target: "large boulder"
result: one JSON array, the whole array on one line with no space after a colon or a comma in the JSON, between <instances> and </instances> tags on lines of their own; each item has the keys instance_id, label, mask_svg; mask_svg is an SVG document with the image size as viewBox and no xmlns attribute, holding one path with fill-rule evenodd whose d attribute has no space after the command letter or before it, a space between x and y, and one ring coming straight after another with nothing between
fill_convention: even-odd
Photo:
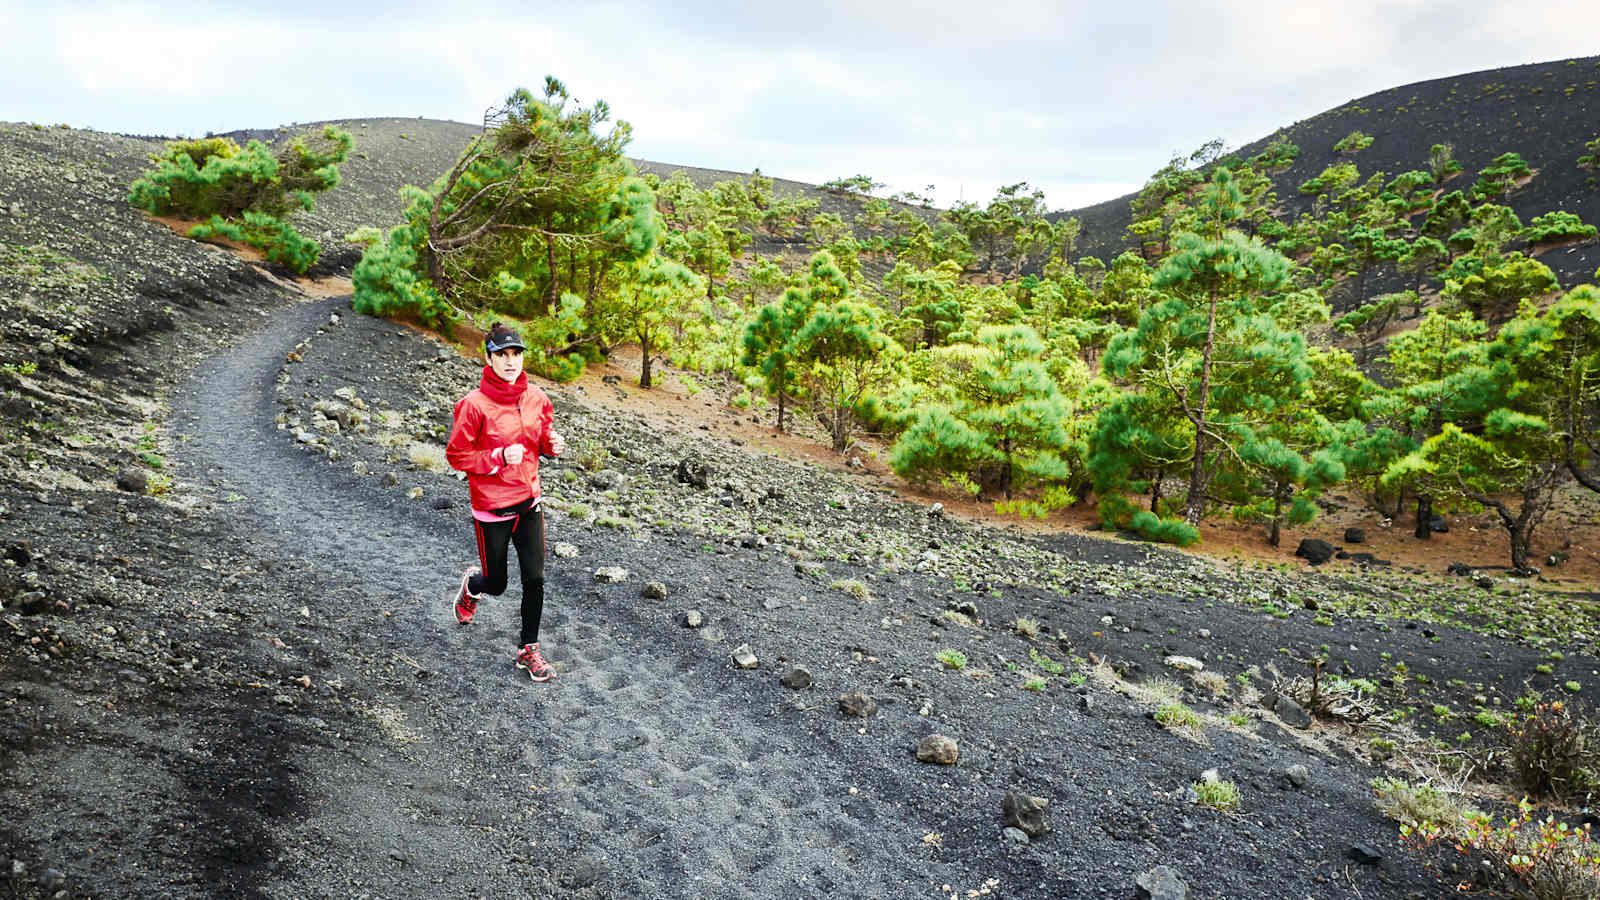
<instances>
[{"instance_id":1,"label":"large boulder","mask_svg":"<svg viewBox=\"0 0 1600 900\"><path fill-rule=\"evenodd\" d=\"M1323 540L1306 538L1302 540L1295 552L1295 556L1305 558L1313 565L1319 565L1326 562L1334 556L1335 550L1334 546Z\"/></svg>"}]
</instances>

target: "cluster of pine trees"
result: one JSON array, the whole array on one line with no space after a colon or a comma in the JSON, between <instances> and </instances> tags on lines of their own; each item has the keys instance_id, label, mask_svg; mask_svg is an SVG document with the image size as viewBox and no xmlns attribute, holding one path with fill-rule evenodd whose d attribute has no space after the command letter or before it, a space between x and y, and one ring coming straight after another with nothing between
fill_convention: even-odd
<instances>
[{"instance_id":1,"label":"cluster of pine trees","mask_svg":"<svg viewBox=\"0 0 1600 900\"><path fill-rule=\"evenodd\" d=\"M1559 210L1523 223L1503 200L1534 174L1514 152L1501 155L1468 186L1449 146L1436 146L1417 171L1362 175L1356 161L1373 139L1356 131L1336 145L1339 161L1301 187L1312 208L1291 220L1283 215L1272 179L1296 158L1299 148L1280 140L1252 158L1224 157L1218 142L1161 169L1132 202L1131 249L1108 262L1074 254L1080 223L1048 215L1043 194L1018 183L988 201L936 212L920 197L875 198L872 179L856 175L824 186L850 218L801 196L780 196L760 173L699 188L685 177L639 177L623 156L629 126L611 126L605 104L579 109L553 78L542 97L516 91L449 170L428 188L409 188L405 224L361 237L370 245L354 276L358 310L412 313L440 325L483 313L525 321L534 367L563 379L625 342L642 347L646 388L657 356L742 386L736 405L772 406L779 429L800 408L815 414L841 452L863 428L890 443L894 470L917 481L949 484L993 500L1001 511L1039 515L1093 495L1106 523L1181 544L1196 541L1202 519L1220 514L1262 524L1275 545L1282 527L1310 520L1320 491L1352 481L1389 515L1414 510L1421 537L1437 512L1467 506L1493 509L1509 535L1514 567L1530 569L1531 536L1565 480L1600 489L1592 472L1600 380L1600 290L1585 284L1565 292L1535 254L1549 243L1594 239L1596 229ZM1329 300L1351 311L1334 318Z\"/></svg>"}]
</instances>

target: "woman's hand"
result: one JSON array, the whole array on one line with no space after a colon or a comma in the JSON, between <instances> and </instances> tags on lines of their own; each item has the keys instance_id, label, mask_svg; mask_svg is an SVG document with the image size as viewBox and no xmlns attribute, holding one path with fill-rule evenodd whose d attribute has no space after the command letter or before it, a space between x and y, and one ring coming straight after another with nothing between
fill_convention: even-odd
<instances>
[{"instance_id":1,"label":"woman's hand","mask_svg":"<svg viewBox=\"0 0 1600 900\"><path fill-rule=\"evenodd\" d=\"M558 432L551 430L550 435L550 444L553 455L559 456L564 452L565 446L565 441L563 436Z\"/></svg>"},{"instance_id":2,"label":"woman's hand","mask_svg":"<svg viewBox=\"0 0 1600 900\"><path fill-rule=\"evenodd\" d=\"M509 466L515 466L520 464L523 460L525 452L525 447L520 443L514 443L503 448L502 453L505 463Z\"/></svg>"}]
</instances>

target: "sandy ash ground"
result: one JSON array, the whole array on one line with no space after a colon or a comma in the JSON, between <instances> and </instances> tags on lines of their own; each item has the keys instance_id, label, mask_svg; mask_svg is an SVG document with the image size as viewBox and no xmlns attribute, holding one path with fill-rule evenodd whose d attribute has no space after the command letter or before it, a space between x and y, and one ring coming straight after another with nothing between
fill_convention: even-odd
<instances>
[{"instance_id":1,"label":"sandy ash ground","mask_svg":"<svg viewBox=\"0 0 1600 900\"><path fill-rule=\"evenodd\" d=\"M1374 808L1369 778L1482 763L1493 740L1469 716L1575 679L1596 690L1593 619L1575 598L1489 572L1448 580L1338 561L1324 571L1193 556L1064 527L1008 528L930 511L929 497L904 498L870 456L861 467L761 451L762 424L680 387L650 394L596 377L549 390L570 450L546 470L551 551L545 646L560 675L540 686L512 667L516 588L459 628L445 597L474 552L465 486L439 464L453 400L476 383L479 365L415 329L350 313L347 298L306 296L282 275L178 237L123 206L122 193L153 144L91 133L8 124L0 130L4 426L0 484L0 897L1135 897L1163 865L1197 898L1434 897L1443 891ZM1378 708L1413 710L1398 723L1301 722L1275 694L1319 652L1333 670L1378 683ZM1210 768L1241 788L1236 814L1196 806L1190 788ZM1048 800L1044 832L1005 831L1006 794ZM1199 725L1171 731L1150 718L1158 703L1175 698L1202 714ZM955 764L918 761L918 744L935 733L955 742ZM711 418L662 421L661 408L709 402ZM1172 667L1173 655L1203 661L1201 674ZM941 650L965 654L960 671L935 660ZM742 644L758 659L752 669L734 662ZM71 170L70 189L43 176Z\"/></svg>"}]
</instances>

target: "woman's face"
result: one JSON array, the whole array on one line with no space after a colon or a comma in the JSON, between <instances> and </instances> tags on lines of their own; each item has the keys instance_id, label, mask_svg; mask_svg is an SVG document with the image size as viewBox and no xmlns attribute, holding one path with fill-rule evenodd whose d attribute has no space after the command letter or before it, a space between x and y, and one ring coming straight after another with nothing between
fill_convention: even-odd
<instances>
[{"instance_id":1,"label":"woman's face","mask_svg":"<svg viewBox=\"0 0 1600 900\"><path fill-rule=\"evenodd\" d=\"M489 354L488 363L492 371L505 382L515 382L522 373L523 369L523 353L521 349L515 348L510 348Z\"/></svg>"}]
</instances>

